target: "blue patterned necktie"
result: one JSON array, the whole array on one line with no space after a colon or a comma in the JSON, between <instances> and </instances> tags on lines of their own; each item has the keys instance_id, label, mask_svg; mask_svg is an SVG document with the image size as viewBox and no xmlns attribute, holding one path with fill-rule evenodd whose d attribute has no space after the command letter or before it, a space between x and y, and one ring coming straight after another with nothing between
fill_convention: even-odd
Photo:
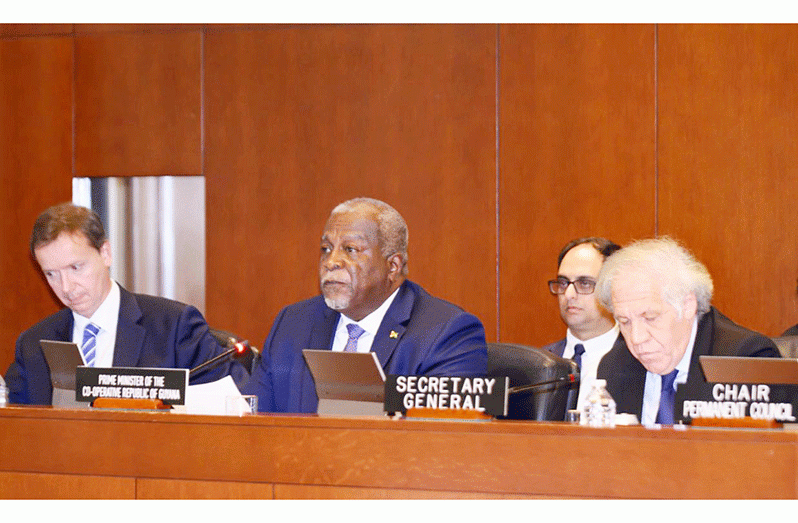
<instances>
[{"instance_id":1,"label":"blue patterned necktie","mask_svg":"<svg viewBox=\"0 0 798 523\"><path fill-rule=\"evenodd\" d=\"M81 351L84 357L84 360L87 366L94 366L94 364L96 353L96 337L100 329L92 323L89 323L84 330L83 341L81 347Z\"/></svg>"},{"instance_id":2,"label":"blue patterned necktie","mask_svg":"<svg viewBox=\"0 0 798 523\"><path fill-rule=\"evenodd\" d=\"M574 348L574 355L573 360L577 365L581 371L582 356L585 352L585 347L581 344L576 344Z\"/></svg>"},{"instance_id":3,"label":"blue patterned necktie","mask_svg":"<svg viewBox=\"0 0 798 523\"><path fill-rule=\"evenodd\" d=\"M675 368L671 373L662 376L662 384L660 404L656 420L656 423L663 425L674 425L674 402L675 394L674 383L678 372Z\"/></svg>"},{"instance_id":4,"label":"blue patterned necktie","mask_svg":"<svg viewBox=\"0 0 798 523\"><path fill-rule=\"evenodd\" d=\"M347 325L347 329L349 334L349 338L343 352L357 352L357 344L358 338L366 331L356 324L352 323Z\"/></svg>"}]
</instances>

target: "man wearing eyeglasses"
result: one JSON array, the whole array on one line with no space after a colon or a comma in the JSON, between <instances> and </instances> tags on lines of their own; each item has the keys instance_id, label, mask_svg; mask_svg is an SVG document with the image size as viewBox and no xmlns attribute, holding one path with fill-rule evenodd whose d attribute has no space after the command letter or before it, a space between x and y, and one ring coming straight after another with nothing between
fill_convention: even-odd
<instances>
[{"instance_id":1,"label":"man wearing eyeglasses","mask_svg":"<svg viewBox=\"0 0 798 523\"><path fill-rule=\"evenodd\" d=\"M580 366L580 381L577 408L581 407L596 377L597 368L602 357L613 348L616 342L623 343L619 335L619 329L610 313L601 307L594 293L599 272L606 257L621 247L606 238L589 237L572 240L562 249L558 257L558 269L557 278L548 282L550 292L557 297L562 320L567 325L566 338L543 348L561 357L573 359Z\"/></svg>"}]
</instances>

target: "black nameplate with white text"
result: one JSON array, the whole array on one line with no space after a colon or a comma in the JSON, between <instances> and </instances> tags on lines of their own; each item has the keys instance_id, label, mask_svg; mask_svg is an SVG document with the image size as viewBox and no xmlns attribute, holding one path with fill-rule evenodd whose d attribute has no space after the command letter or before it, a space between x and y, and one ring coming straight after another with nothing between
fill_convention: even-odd
<instances>
[{"instance_id":1,"label":"black nameplate with white text","mask_svg":"<svg viewBox=\"0 0 798 523\"><path fill-rule=\"evenodd\" d=\"M483 377L441 377L388 375L385 384L384 406L386 413L407 412L408 409L419 408L476 410L495 416L507 416L507 395L509 378Z\"/></svg>"},{"instance_id":2,"label":"black nameplate with white text","mask_svg":"<svg viewBox=\"0 0 798 523\"><path fill-rule=\"evenodd\" d=\"M794 423L798 414L798 385L740 383L706 383L698 392L690 395L680 394L681 385L677 387L677 397L675 419L687 422L693 419L740 419L747 418L785 423Z\"/></svg>"},{"instance_id":3,"label":"black nameplate with white text","mask_svg":"<svg viewBox=\"0 0 798 523\"><path fill-rule=\"evenodd\" d=\"M173 405L183 405L185 401L185 395L188 382L188 369L142 368L117 367L104 368L78 366L76 370L76 401L83 402L91 402L98 398L162 400L164 404Z\"/></svg>"}]
</instances>

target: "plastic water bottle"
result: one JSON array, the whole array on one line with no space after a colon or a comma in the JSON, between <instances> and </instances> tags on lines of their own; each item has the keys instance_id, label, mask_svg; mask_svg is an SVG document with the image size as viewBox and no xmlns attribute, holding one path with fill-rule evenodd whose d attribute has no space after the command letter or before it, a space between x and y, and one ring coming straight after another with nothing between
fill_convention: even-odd
<instances>
[{"instance_id":1,"label":"plastic water bottle","mask_svg":"<svg viewBox=\"0 0 798 523\"><path fill-rule=\"evenodd\" d=\"M600 379L596 379L591 390L588 394L584 403L580 417L580 424L593 427L615 427L616 403L606 389L606 380Z\"/></svg>"},{"instance_id":2,"label":"plastic water bottle","mask_svg":"<svg viewBox=\"0 0 798 523\"><path fill-rule=\"evenodd\" d=\"M2 376L0 376L0 408L8 406L8 389L4 380Z\"/></svg>"}]
</instances>

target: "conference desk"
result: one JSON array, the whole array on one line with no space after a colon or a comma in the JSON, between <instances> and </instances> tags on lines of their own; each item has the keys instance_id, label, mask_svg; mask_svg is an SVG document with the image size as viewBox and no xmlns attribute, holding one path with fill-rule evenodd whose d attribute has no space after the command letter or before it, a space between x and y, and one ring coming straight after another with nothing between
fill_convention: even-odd
<instances>
[{"instance_id":1,"label":"conference desk","mask_svg":"<svg viewBox=\"0 0 798 523\"><path fill-rule=\"evenodd\" d=\"M669 498L798 498L798 432L783 430L687 428L683 430L630 427L595 429L560 423L501 421L457 421L269 415L239 417L190 415L177 413L11 407L0 409L0 498L200 499L205 498L291 499L380 498Z\"/></svg>"}]
</instances>

